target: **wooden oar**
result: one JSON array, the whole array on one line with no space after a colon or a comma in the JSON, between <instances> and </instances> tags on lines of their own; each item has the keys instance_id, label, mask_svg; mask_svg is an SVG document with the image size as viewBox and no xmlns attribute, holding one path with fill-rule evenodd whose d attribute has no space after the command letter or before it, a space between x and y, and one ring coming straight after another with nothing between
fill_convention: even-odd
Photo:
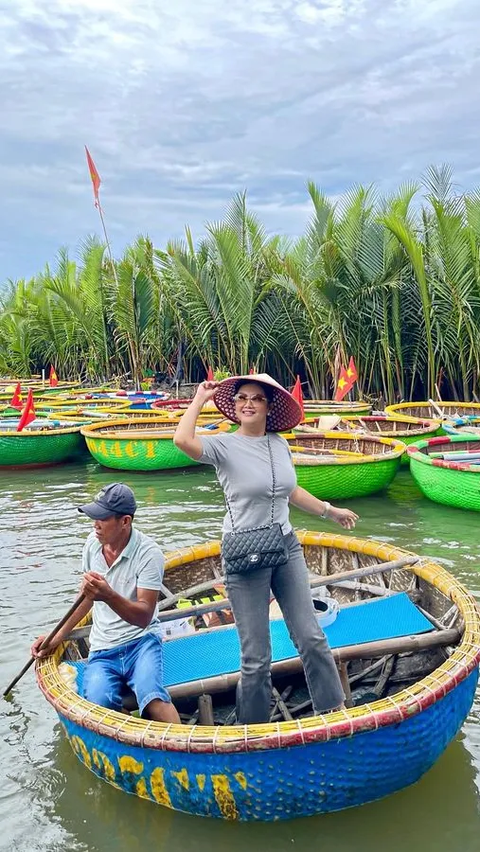
<instances>
[{"instance_id":1,"label":"wooden oar","mask_svg":"<svg viewBox=\"0 0 480 852\"><path fill-rule=\"evenodd\" d=\"M56 625L44 640L41 645L39 650L46 648L52 639L65 624L85 599L85 594L80 594L79 596L64 616ZM3 693L3 698L6 698L14 687L34 662L36 658L31 656L29 660Z\"/></svg>"}]
</instances>

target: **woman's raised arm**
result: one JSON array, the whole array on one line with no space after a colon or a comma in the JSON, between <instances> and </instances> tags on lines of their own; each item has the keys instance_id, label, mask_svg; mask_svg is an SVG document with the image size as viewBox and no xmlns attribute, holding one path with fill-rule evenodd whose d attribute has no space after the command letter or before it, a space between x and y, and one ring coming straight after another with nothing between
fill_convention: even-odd
<instances>
[{"instance_id":1,"label":"woman's raised arm","mask_svg":"<svg viewBox=\"0 0 480 852\"><path fill-rule=\"evenodd\" d=\"M202 455L203 451L202 442L195 434L196 424L204 404L212 399L219 383L212 381L205 381L198 386L196 394L190 405L182 416L175 432L173 440L176 447L181 450L192 459L198 461Z\"/></svg>"}]
</instances>

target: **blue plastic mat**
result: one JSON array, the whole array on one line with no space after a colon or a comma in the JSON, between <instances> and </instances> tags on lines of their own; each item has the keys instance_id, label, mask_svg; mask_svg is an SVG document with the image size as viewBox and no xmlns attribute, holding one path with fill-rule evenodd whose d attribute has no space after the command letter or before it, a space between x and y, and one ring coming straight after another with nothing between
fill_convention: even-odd
<instances>
[{"instance_id":1,"label":"blue plastic mat","mask_svg":"<svg viewBox=\"0 0 480 852\"><path fill-rule=\"evenodd\" d=\"M330 645L335 648L423 633L433 630L432 625L413 604L405 592L392 596L348 607L340 611L335 622L324 629ZM236 628L234 626L210 633L200 631L194 634L164 642L164 682L167 687L172 685L238 671L240 666L239 640ZM276 662L298 656L283 620L271 621L272 660ZM77 685L81 691L84 663L75 663L78 670Z\"/></svg>"}]
</instances>

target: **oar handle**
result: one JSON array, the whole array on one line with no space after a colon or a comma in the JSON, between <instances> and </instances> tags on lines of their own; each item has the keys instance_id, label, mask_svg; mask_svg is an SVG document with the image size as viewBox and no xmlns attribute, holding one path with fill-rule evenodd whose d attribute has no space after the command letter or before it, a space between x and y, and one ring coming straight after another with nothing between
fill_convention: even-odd
<instances>
[{"instance_id":1,"label":"oar handle","mask_svg":"<svg viewBox=\"0 0 480 852\"><path fill-rule=\"evenodd\" d=\"M42 643L39 650L42 650L47 647L52 639L65 624L83 602L86 596L82 592L62 619L58 622ZM35 657L31 656L29 660L3 693L3 698L6 698L14 687L35 661Z\"/></svg>"}]
</instances>

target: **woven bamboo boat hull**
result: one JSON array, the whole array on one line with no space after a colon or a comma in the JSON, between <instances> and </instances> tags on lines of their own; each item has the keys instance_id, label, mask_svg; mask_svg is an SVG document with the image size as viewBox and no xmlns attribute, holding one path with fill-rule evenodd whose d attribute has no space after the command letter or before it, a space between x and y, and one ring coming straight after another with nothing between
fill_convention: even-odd
<instances>
[{"instance_id":1,"label":"woven bamboo boat hull","mask_svg":"<svg viewBox=\"0 0 480 852\"><path fill-rule=\"evenodd\" d=\"M480 451L480 436L459 434L417 442L408 449L411 473L423 494L432 501L445 505L476 511L480 511L480 467L435 459L429 458L429 452L445 452L464 449Z\"/></svg>"},{"instance_id":2,"label":"woven bamboo boat hull","mask_svg":"<svg viewBox=\"0 0 480 852\"><path fill-rule=\"evenodd\" d=\"M344 401L340 402L336 402L332 400L306 400L304 403L305 417L305 421L315 418L322 415L329 415L336 414L341 417L349 415L370 415L373 406L364 401L355 402Z\"/></svg>"},{"instance_id":3,"label":"woven bamboo boat hull","mask_svg":"<svg viewBox=\"0 0 480 852\"><path fill-rule=\"evenodd\" d=\"M438 421L432 420L422 420L418 418L397 417L378 415L362 417L357 415L343 418L341 426L343 425L350 429L358 428L359 433L367 431L374 435L385 437L400 441L407 446L419 440L437 436L441 431ZM409 459L406 451L402 457L402 465L409 465Z\"/></svg>"},{"instance_id":4,"label":"woven bamboo boat hull","mask_svg":"<svg viewBox=\"0 0 480 852\"><path fill-rule=\"evenodd\" d=\"M81 432L84 437L89 451L95 460L104 466L112 469L140 471L149 470L165 470L197 466L198 462L191 459L174 445L173 436L176 424L166 425L163 419L132 418L126 421L122 420L92 425L82 428ZM228 431L228 423L218 426L218 431Z\"/></svg>"},{"instance_id":5,"label":"woven bamboo boat hull","mask_svg":"<svg viewBox=\"0 0 480 852\"><path fill-rule=\"evenodd\" d=\"M450 401L436 403L434 407L430 402L421 401L423 402L406 402L388 406L384 410L389 417L398 417L403 418L404 416L435 420L440 424L444 418L446 420L466 416L470 417L475 416L480 417L480 403L470 403ZM440 434L444 433L440 427Z\"/></svg>"},{"instance_id":6,"label":"woven bamboo boat hull","mask_svg":"<svg viewBox=\"0 0 480 852\"><path fill-rule=\"evenodd\" d=\"M78 455L83 445L83 440L80 433L80 426L70 426L72 427L54 429L41 433L30 433L25 430L20 433L12 432L0 432L0 467L36 467L52 465L61 463Z\"/></svg>"},{"instance_id":7,"label":"woven bamboo boat hull","mask_svg":"<svg viewBox=\"0 0 480 852\"><path fill-rule=\"evenodd\" d=\"M291 446L302 446L308 453L308 449L321 450L359 451L366 454L363 458L334 458L321 464L304 462L301 458L294 461L298 484L319 498L331 501L371 495L388 487L398 471L406 446L401 442L386 438L355 436L345 433L328 432L318 437L310 434L302 434L288 439Z\"/></svg>"},{"instance_id":8,"label":"woven bamboo boat hull","mask_svg":"<svg viewBox=\"0 0 480 852\"><path fill-rule=\"evenodd\" d=\"M370 802L395 792L417 781L436 761L459 730L471 708L477 683L480 652L480 617L473 597L438 564L424 559L404 572L421 584L432 584L449 607L454 600L464 624L462 637L449 658L413 685L378 701L326 715L262 725L233 726L169 725L126 716L91 704L77 694L59 674L62 647L35 666L40 689L58 713L65 734L79 761L96 775L120 789L172 809L196 815L244 821L288 819L340 810ZM323 556L337 553L345 566L354 556L362 564L398 558L407 553L384 543L344 536L305 532L299 534L310 569L322 573ZM165 581L178 577L176 588L198 582L220 566L219 541L169 554Z\"/></svg>"}]
</instances>

